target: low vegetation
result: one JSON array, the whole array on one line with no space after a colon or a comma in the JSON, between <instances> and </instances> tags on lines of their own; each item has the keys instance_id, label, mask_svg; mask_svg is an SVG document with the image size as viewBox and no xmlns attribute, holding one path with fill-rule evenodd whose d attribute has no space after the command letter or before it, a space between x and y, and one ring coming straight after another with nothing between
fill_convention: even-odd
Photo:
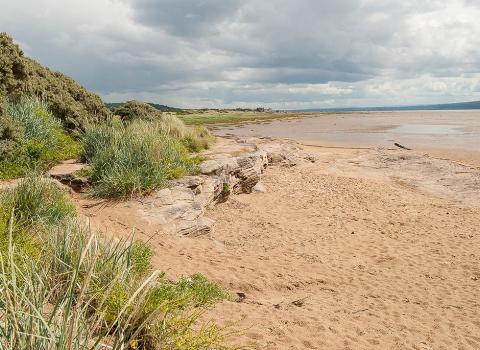
<instances>
[{"instance_id":1,"label":"low vegetation","mask_svg":"<svg viewBox=\"0 0 480 350\"><path fill-rule=\"evenodd\" d=\"M146 103L134 101L126 106L121 112L120 118L111 118L101 123L90 123L85 125L83 130L76 139L66 132L60 120L54 116L47 103L34 96L24 96L16 103L10 102L5 105L5 111L0 120L0 179L9 179L23 176L30 171L43 172L62 160L80 157L91 165L90 177L93 184L93 195L101 197L126 197L146 194L156 188L164 187L173 179L196 172L199 158L191 155L192 152L198 152L209 147L212 137L205 127L188 127L174 115L160 113Z\"/></svg>"},{"instance_id":2,"label":"low vegetation","mask_svg":"<svg viewBox=\"0 0 480 350\"><path fill-rule=\"evenodd\" d=\"M129 122L141 120L153 122L157 123L166 133L182 141L189 150L194 152L198 152L204 149L208 148L209 144L212 140L212 136L206 127L202 126L189 127L179 118L175 115L170 113L163 113L149 104L139 101L132 100L121 105L113 112L117 115L124 121Z\"/></svg>"},{"instance_id":3,"label":"low vegetation","mask_svg":"<svg viewBox=\"0 0 480 350\"><path fill-rule=\"evenodd\" d=\"M226 111L204 110L199 110L197 111L193 111L188 114L179 114L178 116L185 124L190 125L219 124L225 123L226 124L231 124L255 121L266 121L279 119L292 118L297 116L295 114L289 113L272 112L272 113L248 111Z\"/></svg>"},{"instance_id":4,"label":"low vegetation","mask_svg":"<svg viewBox=\"0 0 480 350\"><path fill-rule=\"evenodd\" d=\"M5 111L0 120L0 179L5 179L23 176L27 171L32 170L44 171L59 161L78 156L80 149L78 143L64 131L60 120L54 116L45 102L35 97L26 96L17 103L9 103L5 105Z\"/></svg>"},{"instance_id":5,"label":"low vegetation","mask_svg":"<svg viewBox=\"0 0 480 350\"><path fill-rule=\"evenodd\" d=\"M182 142L165 131L161 123L143 121L139 120L129 123L118 121L113 121L88 128L82 138L84 160L91 165L91 173L90 177L93 185L93 193L100 197L126 197L145 194L156 188L165 187L169 180L196 172L196 158L190 156Z\"/></svg>"},{"instance_id":6,"label":"low vegetation","mask_svg":"<svg viewBox=\"0 0 480 350\"><path fill-rule=\"evenodd\" d=\"M230 349L224 344L232 333L211 323L201 323L198 318L213 304L226 298L226 294L218 286L198 274L175 281L167 280L161 272L153 271L150 260L153 254L149 247L142 242L104 240L98 234L93 233L75 219L72 206L54 183L37 175L32 175L15 189L4 192L0 198L2 213L0 225L0 236L3 243L0 253L0 349L63 349L67 350L122 349Z\"/></svg>"}]
</instances>

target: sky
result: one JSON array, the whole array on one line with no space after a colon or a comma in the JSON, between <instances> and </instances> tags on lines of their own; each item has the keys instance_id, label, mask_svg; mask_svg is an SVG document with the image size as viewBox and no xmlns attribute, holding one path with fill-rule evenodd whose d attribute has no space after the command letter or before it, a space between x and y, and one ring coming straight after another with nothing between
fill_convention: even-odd
<instances>
[{"instance_id":1,"label":"sky","mask_svg":"<svg viewBox=\"0 0 480 350\"><path fill-rule=\"evenodd\" d=\"M188 0L0 0L0 30L9 33L29 56L52 69L64 72L89 89L98 93L107 103L136 99L186 108L215 107L225 108L266 106L276 109L295 109L364 106L383 106L454 102L480 100L480 0Z\"/></svg>"}]
</instances>

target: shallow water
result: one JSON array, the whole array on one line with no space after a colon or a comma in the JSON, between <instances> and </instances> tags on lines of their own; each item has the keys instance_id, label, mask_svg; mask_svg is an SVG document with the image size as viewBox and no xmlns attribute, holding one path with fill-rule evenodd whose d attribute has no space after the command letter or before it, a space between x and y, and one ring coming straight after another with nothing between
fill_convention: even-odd
<instances>
[{"instance_id":1,"label":"shallow water","mask_svg":"<svg viewBox=\"0 0 480 350\"><path fill-rule=\"evenodd\" d=\"M462 134L461 127L461 125L455 125L433 124L404 124L390 129L389 132L393 133L404 134L420 134L439 135L458 134Z\"/></svg>"},{"instance_id":2,"label":"shallow water","mask_svg":"<svg viewBox=\"0 0 480 350\"><path fill-rule=\"evenodd\" d=\"M398 112L349 113L339 114L312 114L304 118L258 123L253 123L235 126L215 126L215 133L222 135L230 134L240 136L264 136L294 139L305 144L348 147L394 147L394 143L399 143L410 148L428 151L435 150L439 154L448 154L463 155L459 159L474 159L480 164L480 110L474 111L420 111Z\"/></svg>"}]
</instances>

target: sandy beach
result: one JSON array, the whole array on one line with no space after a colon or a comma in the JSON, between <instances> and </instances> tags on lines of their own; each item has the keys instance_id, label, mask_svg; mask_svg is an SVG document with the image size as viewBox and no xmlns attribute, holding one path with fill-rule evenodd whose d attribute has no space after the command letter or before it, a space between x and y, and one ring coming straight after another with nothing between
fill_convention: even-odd
<instances>
[{"instance_id":1,"label":"sandy beach","mask_svg":"<svg viewBox=\"0 0 480 350\"><path fill-rule=\"evenodd\" d=\"M217 205L206 214L217 222L213 234L198 238L181 237L155 232L148 226L143 227L123 212L118 213L108 208L79 209L98 226L127 234L136 226L144 240L148 239L156 250L155 265L171 278L199 272L216 281L237 296L236 300L222 303L204 317L228 326L228 320L236 319L235 328L243 330L239 342L265 349L480 349L480 254L480 172L473 166L426 156L421 152L381 149L337 149L317 147L303 147L317 158L317 162L300 164L294 167L274 166L267 169L262 180L267 192L233 196L225 203ZM215 146L224 149L230 140L224 140Z\"/></svg>"}]
</instances>

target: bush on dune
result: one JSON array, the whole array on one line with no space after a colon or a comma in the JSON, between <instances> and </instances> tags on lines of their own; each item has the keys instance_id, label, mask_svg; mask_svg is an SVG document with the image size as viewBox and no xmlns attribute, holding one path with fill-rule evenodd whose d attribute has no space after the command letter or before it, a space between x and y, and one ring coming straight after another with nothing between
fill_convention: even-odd
<instances>
[{"instance_id":1,"label":"bush on dune","mask_svg":"<svg viewBox=\"0 0 480 350\"><path fill-rule=\"evenodd\" d=\"M163 113L145 102L133 100L127 102L116 109L115 109L114 113L120 117L124 122L131 122L137 120L149 121L157 123L164 131L171 136L181 140L188 149L193 152L198 152L209 147L210 142L214 139L206 127L188 127L177 116L167 113Z\"/></svg>"},{"instance_id":2,"label":"bush on dune","mask_svg":"<svg viewBox=\"0 0 480 350\"><path fill-rule=\"evenodd\" d=\"M63 125L70 130L82 130L87 122L104 120L111 114L98 95L90 92L78 84L72 79L58 72L54 72L31 59L24 56L23 52L6 33L0 33L0 104L10 101L16 101L25 96L36 95L48 102L55 117L62 121ZM0 116L2 113L0 105Z\"/></svg>"},{"instance_id":3,"label":"bush on dune","mask_svg":"<svg viewBox=\"0 0 480 350\"><path fill-rule=\"evenodd\" d=\"M91 179L93 186L93 194L100 197L126 197L145 194L156 188L165 187L169 180L196 172L196 163L195 158L191 158L181 142L167 134L159 123L140 121L135 121L127 124L119 121L111 121L110 123L93 126L87 130L82 138L83 152L83 157L91 166Z\"/></svg>"},{"instance_id":4,"label":"bush on dune","mask_svg":"<svg viewBox=\"0 0 480 350\"><path fill-rule=\"evenodd\" d=\"M61 122L51 112L47 104L35 97L28 96L23 98L17 103L9 103L4 108L4 114L0 119L0 131L2 138L0 145L0 179L12 178L22 176L30 170L34 169L42 171L47 169L58 161L75 157L79 154L79 144L63 130Z\"/></svg>"},{"instance_id":5,"label":"bush on dune","mask_svg":"<svg viewBox=\"0 0 480 350\"><path fill-rule=\"evenodd\" d=\"M228 335L226 331L210 323L200 324L199 318L208 307L227 296L215 283L210 282L200 275L182 278L178 281L170 281L157 271L153 271L151 263L152 252L148 246L141 242L125 241L106 241L79 223L73 216L72 208L65 204L66 199L59 188L49 180L37 176L33 176L0 198L2 212L12 211L13 215L2 217L1 233L7 243L0 252L0 348L9 350L18 349L41 349L90 350L107 348L115 350L126 349L190 349L230 349L224 344ZM20 234L34 236L30 243L34 249L25 250L21 247L22 241L12 237ZM42 198L48 198L44 203L40 203Z\"/></svg>"}]
</instances>

